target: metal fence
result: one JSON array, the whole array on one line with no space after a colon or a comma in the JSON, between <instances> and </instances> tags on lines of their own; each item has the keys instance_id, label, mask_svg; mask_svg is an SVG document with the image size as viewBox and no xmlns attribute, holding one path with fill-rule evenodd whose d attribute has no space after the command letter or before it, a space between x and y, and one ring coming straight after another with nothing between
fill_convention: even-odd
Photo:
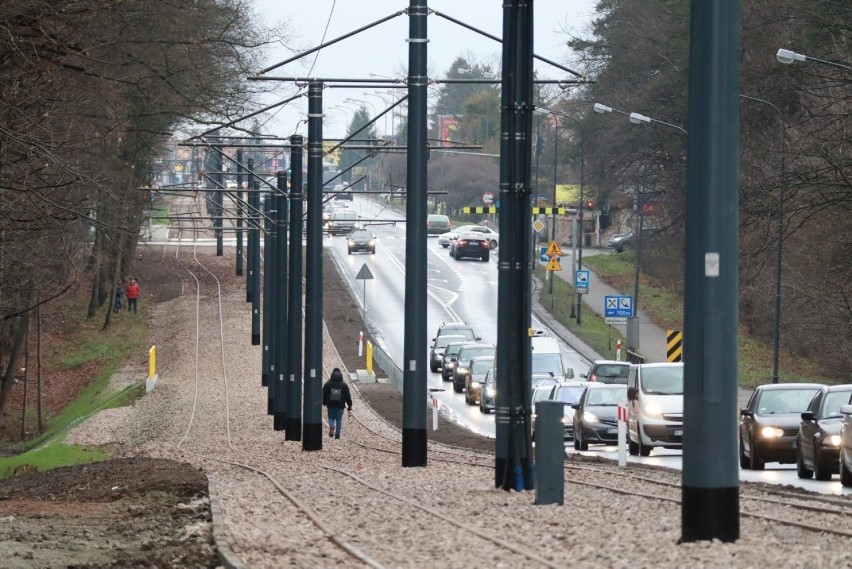
<instances>
[{"instance_id":1,"label":"metal fence","mask_svg":"<svg viewBox=\"0 0 852 569\"><path fill-rule=\"evenodd\" d=\"M634 351L627 349L627 361L633 364L640 364L644 363L644 356Z\"/></svg>"},{"instance_id":2,"label":"metal fence","mask_svg":"<svg viewBox=\"0 0 852 569\"><path fill-rule=\"evenodd\" d=\"M396 365L390 355L385 352L381 346L375 345L374 347L373 356L375 364L385 371L390 382L402 393L403 391L403 370Z\"/></svg>"}]
</instances>

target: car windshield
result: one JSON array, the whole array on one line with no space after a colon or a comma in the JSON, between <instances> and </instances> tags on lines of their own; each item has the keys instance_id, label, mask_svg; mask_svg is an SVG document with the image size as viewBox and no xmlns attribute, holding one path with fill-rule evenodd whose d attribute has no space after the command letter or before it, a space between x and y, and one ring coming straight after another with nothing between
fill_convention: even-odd
<instances>
[{"instance_id":1,"label":"car windshield","mask_svg":"<svg viewBox=\"0 0 852 569\"><path fill-rule=\"evenodd\" d=\"M649 394L672 395L683 395L683 366L674 366L672 367L643 367L641 373L642 391Z\"/></svg>"},{"instance_id":2,"label":"car windshield","mask_svg":"<svg viewBox=\"0 0 852 569\"><path fill-rule=\"evenodd\" d=\"M813 398L819 390L818 386L811 388L799 388L768 390L763 390L757 404L757 414L798 414L806 410Z\"/></svg>"},{"instance_id":3,"label":"car windshield","mask_svg":"<svg viewBox=\"0 0 852 569\"><path fill-rule=\"evenodd\" d=\"M353 211L346 210L337 211L333 212L333 219L336 220L353 221L357 219L357 213Z\"/></svg>"},{"instance_id":4,"label":"car windshield","mask_svg":"<svg viewBox=\"0 0 852 569\"><path fill-rule=\"evenodd\" d=\"M493 365L493 360L489 358L484 359L478 359L473 361L471 369L472 373L478 374L482 374L486 373Z\"/></svg>"},{"instance_id":5,"label":"car windshield","mask_svg":"<svg viewBox=\"0 0 852 569\"><path fill-rule=\"evenodd\" d=\"M620 403L626 403L626 389L622 388L616 389L590 389L587 397L586 406L614 406Z\"/></svg>"},{"instance_id":6,"label":"car windshield","mask_svg":"<svg viewBox=\"0 0 852 569\"><path fill-rule=\"evenodd\" d=\"M369 232L364 230L358 230L360 231L355 231L350 234L350 238L354 240L369 240L373 239L373 235Z\"/></svg>"},{"instance_id":7,"label":"car windshield","mask_svg":"<svg viewBox=\"0 0 852 569\"><path fill-rule=\"evenodd\" d=\"M822 418L842 418L843 416L840 412L840 407L844 405L852 403L852 390L848 391L835 391L827 393L825 399L823 406Z\"/></svg>"},{"instance_id":8,"label":"car windshield","mask_svg":"<svg viewBox=\"0 0 852 569\"><path fill-rule=\"evenodd\" d=\"M532 358L532 374L549 374L555 377L563 377L564 375L561 358L560 354L550 353L533 353Z\"/></svg>"},{"instance_id":9,"label":"car windshield","mask_svg":"<svg viewBox=\"0 0 852 569\"><path fill-rule=\"evenodd\" d=\"M439 338L443 335L461 336L465 338L465 339L474 340L475 336L473 330L468 327L464 328L444 328L440 330L439 334Z\"/></svg>"},{"instance_id":10,"label":"car windshield","mask_svg":"<svg viewBox=\"0 0 852 569\"><path fill-rule=\"evenodd\" d=\"M435 347L438 348L445 348L450 342L456 342L467 339L460 335L445 335L437 337Z\"/></svg>"},{"instance_id":11,"label":"car windshield","mask_svg":"<svg viewBox=\"0 0 852 569\"><path fill-rule=\"evenodd\" d=\"M609 364L601 364L595 370L594 375L598 377L609 378L622 378L627 379L629 371L629 366L625 365Z\"/></svg>"},{"instance_id":12,"label":"car windshield","mask_svg":"<svg viewBox=\"0 0 852 569\"><path fill-rule=\"evenodd\" d=\"M546 386L534 389L532 397L532 402L535 403L542 401L548 400L552 387Z\"/></svg>"},{"instance_id":13,"label":"car windshield","mask_svg":"<svg viewBox=\"0 0 852 569\"><path fill-rule=\"evenodd\" d=\"M564 386L558 388L555 399L569 405L578 403L586 387L580 386Z\"/></svg>"},{"instance_id":14,"label":"car windshield","mask_svg":"<svg viewBox=\"0 0 852 569\"><path fill-rule=\"evenodd\" d=\"M464 348L463 352L459 353L459 360L462 361L469 362L473 358L477 356L490 355L494 353L495 348L491 346L485 346L481 347L472 347Z\"/></svg>"},{"instance_id":15,"label":"car windshield","mask_svg":"<svg viewBox=\"0 0 852 569\"><path fill-rule=\"evenodd\" d=\"M456 344L451 343L446 346L445 356L458 355L461 349L464 344L460 343Z\"/></svg>"}]
</instances>

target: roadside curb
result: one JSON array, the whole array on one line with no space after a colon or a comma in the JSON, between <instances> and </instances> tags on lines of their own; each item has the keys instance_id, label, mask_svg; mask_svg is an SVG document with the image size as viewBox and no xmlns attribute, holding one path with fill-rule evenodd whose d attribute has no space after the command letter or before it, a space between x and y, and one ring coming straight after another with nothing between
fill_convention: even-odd
<instances>
[{"instance_id":1,"label":"roadside curb","mask_svg":"<svg viewBox=\"0 0 852 569\"><path fill-rule=\"evenodd\" d=\"M208 494L210 505L213 541L216 546L218 556L223 566L227 569L244 569L244 566L239 558L233 551L230 544L226 539L224 529L221 522L222 514L222 506L218 495L212 482L208 478Z\"/></svg>"}]
</instances>

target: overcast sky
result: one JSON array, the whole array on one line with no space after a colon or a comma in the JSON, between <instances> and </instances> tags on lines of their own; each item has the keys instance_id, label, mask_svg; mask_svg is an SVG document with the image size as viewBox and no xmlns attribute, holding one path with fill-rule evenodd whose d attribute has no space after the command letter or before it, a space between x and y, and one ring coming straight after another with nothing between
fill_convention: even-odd
<instances>
[{"instance_id":1,"label":"overcast sky","mask_svg":"<svg viewBox=\"0 0 852 569\"><path fill-rule=\"evenodd\" d=\"M408 7L408 0L254 0L255 7L264 22L270 25L284 23L294 44L270 51L267 66L291 57L296 52L305 50L360 28ZM311 77L367 78L370 73L397 78L405 76L408 58L408 16L401 15L389 21L306 57L304 63L294 62L269 73L276 76L305 76L312 66ZM595 0L534 0L535 53L573 68L564 30L585 35L594 13ZM473 61L492 63L497 70L500 66L500 44L433 14L427 19L429 75L434 78L442 77L456 57L463 56ZM428 7L496 36L502 36L502 0L428 0ZM343 137L351 112L330 108L342 104L356 109L358 104L343 103L346 98L367 100L380 113L385 107L379 96L366 96L356 89L326 89L323 94L324 122L323 134L325 138ZM298 123L307 113L307 98L297 101L278 111L268 125L277 134L307 133L306 125ZM542 78L563 79L572 76L541 62L536 62L536 69ZM293 87L282 88L279 96L269 102L285 98ZM386 125L381 118L376 127L381 136ZM374 111L367 103L367 108L372 115Z\"/></svg>"}]
</instances>

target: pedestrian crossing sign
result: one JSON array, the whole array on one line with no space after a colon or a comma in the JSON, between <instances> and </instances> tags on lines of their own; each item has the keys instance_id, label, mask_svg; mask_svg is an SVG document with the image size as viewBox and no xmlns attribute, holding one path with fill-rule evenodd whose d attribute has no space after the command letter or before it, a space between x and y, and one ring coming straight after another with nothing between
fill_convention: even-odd
<instances>
[{"instance_id":1,"label":"pedestrian crossing sign","mask_svg":"<svg viewBox=\"0 0 852 569\"><path fill-rule=\"evenodd\" d=\"M555 240L550 243L545 255L552 257L557 256L557 257L563 255L558 245Z\"/></svg>"},{"instance_id":2,"label":"pedestrian crossing sign","mask_svg":"<svg viewBox=\"0 0 852 569\"><path fill-rule=\"evenodd\" d=\"M549 261L545 268L546 271L561 271L562 269L557 256L551 256Z\"/></svg>"}]
</instances>

